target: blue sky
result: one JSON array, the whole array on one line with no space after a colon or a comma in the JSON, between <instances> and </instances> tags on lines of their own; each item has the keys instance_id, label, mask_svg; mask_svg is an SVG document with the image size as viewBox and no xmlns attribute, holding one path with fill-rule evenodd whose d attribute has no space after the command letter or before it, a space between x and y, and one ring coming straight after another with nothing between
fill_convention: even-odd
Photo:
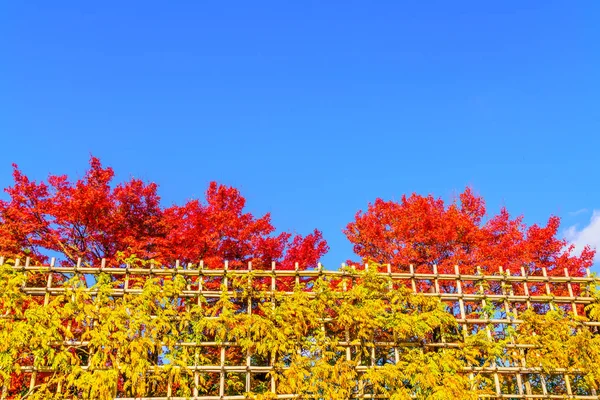
<instances>
[{"instance_id":1,"label":"blue sky","mask_svg":"<svg viewBox=\"0 0 600 400\"><path fill-rule=\"evenodd\" d=\"M523 214L527 223L543 223L551 213L563 217L564 234L576 242L600 242L600 192L598 160L600 117L600 2L441 2L392 1L218 2L62 2L3 2L0 6L0 132L3 144L0 186L9 186L12 161L31 176L42 180L49 173L82 174L92 153L114 168L119 180L134 176L158 183L165 206L202 196L210 180L238 187L247 198L249 210L258 214L271 212L276 227L304 234L319 226L332 248L323 263L330 268L350 257L352 249L340 230L374 198L399 199L403 193L430 193L449 199L469 185L485 198L491 215L504 205L514 214Z\"/></svg>"}]
</instances>

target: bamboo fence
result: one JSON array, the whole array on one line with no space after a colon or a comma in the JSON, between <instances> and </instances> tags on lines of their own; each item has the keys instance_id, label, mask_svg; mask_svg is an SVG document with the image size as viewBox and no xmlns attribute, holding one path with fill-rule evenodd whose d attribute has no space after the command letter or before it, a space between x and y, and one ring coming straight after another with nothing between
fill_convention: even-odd
<instances>
[{"instance_id":1,"label":"bamboo fence","mask_svg":"<svg viewBox=\"0 0 600 400\"><path fill-rule=\"evenodd\" d=\"M562 275L550 274L544 269L534 275L527 275L524 267L515 274L501 268L495 273L462 274L459 267L455 265L453 273L439 273L435 264L428 272L409 266L397 272L389 266L379 273L408 286L413 292L438 298L452 310L460 327L469 334L475 326L486 330L490 338L510 326L515 326L524 322L517 317L520 311L532 308L541 314L555 307L560 307L577 315L581 315L585 306L596 300L584 288L600 283L588 270L586 276L569 276L567 269ZM245 275L269 283L271 294L281 293L280 288L291 282L300 283L322 276L332 279L354 278L352 271L344 270L335 271L325 270L319 265L318 269L302 270L297 267L291 270L279 270L274 263L269 270L253 270L250 263L247 269L231 270L226 262L222 269L206 269L201 263L182 265L178 263L173 267L153 266L142 268L107 266L104 260L99 267L82 266L81 261L70 267L56 265L53 259L49 265L30 265L29 259L15 261L13 268L25 274L44 275L45 286L22 286L22 291L28 295L43 297L46 304L55 296L65 293L65 288L55 284L53 276L60 274L69 277L76 275L91 276L106 274L122 279L124 284L112 290L111 296L141 293L141 289L129 286L129 282L137 277L166 277L182 276L190 283L180 296L188 300L197 298L216 299L226 294L232 298L236 294L228 288L228 279ZM497 365L493 363L488 366L469 366L464 369L464 374L482 374L491 378L494 394L483 397L498 399L600 399L594 390L585 393L575 387L574 382L579 379L578 373L567 368L558 368L549 373L538 367L530 367L521 362L517 365ZM212 365L197 364L186 367L195 375L196 382L200 373L209 373L218 376L218 386L212 395L201 394L194 388L192 397L175 397L169 382L166 396L141 398L145 400L181 400L190 398L198 400L243 400L251 389L254 377L258 374L265 376L274 369L273 364L254 366L249 355L233 363L226 358L228 348L235 347L236 343L208 341L204 342L182 342L177 345L202 349L211 348L218 356L219 362ZM427 348L459 347L461 343L448 343L442 339L437 343L421 343L374 342L369 344L371 353L383 349L397 359L398 349L404 346L420 346ZM245 388L234 395L225 387L227 374L244 374ZM270 390L276 399L290 399L299 397L293 393L279 393L275 379L270 378ZM35 387L37 372L52 372L52 369L36 369L31 366L21 366L22 371L31 374L31 387ZM466 308L475 304L482 309L493 310L486 316L473 316ZM347 348L346 357L350 360L353 355L349 348L357 345L348 339L338 342L339 346ZM359 364L356 368L359 373L376 366L376 357L371 357L371 364ZM565 392L553 393L548 381L561 382ZM224 283L219 290L203 284L211 279ZM600 322L583 322L585 329L600 330ZM532 345L522 344L508 344L517 351L524 352ZM383 398L384 396L362 393L359 398ZM246 312L253 313L250 305ZM154 369L165 368L157 364ZM69 342L73 344L86 345L82 343ZM89 294L95 295L89 287Z\"/></svg>"}]
</instances>

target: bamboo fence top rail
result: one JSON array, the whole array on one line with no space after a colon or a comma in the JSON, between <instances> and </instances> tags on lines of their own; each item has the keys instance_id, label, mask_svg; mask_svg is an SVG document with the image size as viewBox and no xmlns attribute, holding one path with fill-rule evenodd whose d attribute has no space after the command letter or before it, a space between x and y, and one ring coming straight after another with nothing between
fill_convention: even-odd
<instances>
[{"instance_id":1,"label":"bamboo fence top rail","mask_svg":"<svg viewBox=\"0 0 600 400\"><path fill-rule=\"evenodd\" d=\"M34 266L28 265L14 265L14 269L22 271L45 273L49 272L71 274L75 273L82 274L95 275L104 273L112 275L142 275L167 276L180 275L194 277L204 276L209 277L245 275L250 274L256 277L314 277L325 276L337 278L358 276L359 272L338 271L321 269L317 270L293 270L271 269L266 270L252 269L219 269L197 268L175 268L161 267L139 268L117 267L67 267L47 265ZM537 283L541 282L562 283L586 283L595 282L600 283L600 279L592 276L582 276L576 277L572 276L542 275L510 275L510 270L503 274L418 273L414 272L380 272L381 275L388 276L395 280L407 280L411 279L426 280L454 281L458 279L465 281L479 282L483 281L492 282L526 282Z\"/></svg>"}]
</instances>

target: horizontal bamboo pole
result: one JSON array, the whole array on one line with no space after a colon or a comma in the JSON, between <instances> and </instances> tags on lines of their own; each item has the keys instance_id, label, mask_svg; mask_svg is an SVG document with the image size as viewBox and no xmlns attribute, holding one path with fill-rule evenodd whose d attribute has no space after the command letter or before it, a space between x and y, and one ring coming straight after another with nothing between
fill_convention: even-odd
<instances>
[{"instance_id":1,"label":"horizontal bamboo pole","mask_svg":"<svg viewBox=\"0 0 600 400\"><path fill-rule=\"evenodd\" d=\"M267 373L273 370L286 370L290 367L257 366L235 365L228 365L224 366L218 365L178 366L162 365L148 367L148 372L159 372L162 370L178 369L191 371L210 372L217 373L222 371L234 373L242 373L246 372L255 373ZM462 368L462 372L474 372L482 374L514 374L518 373L525 374L545 374L549 375L582 374L587 371L574 369L560 368L555 368L550 370L546 370L540 367L505 367L495 366L479 367L471 366ZM37 372L48 373L55 372L55 369L42 367L36 368L32 366L20 366L21 371L27 373ZM376 365L372 366L364 365L358 365L353 368L359 372L365 372L371 369L378 369L384 367ZM94 368L94 370L111 370L115 368ZM81 366L81 370L88 370L89 366Z\"/></svg>"},{"instance_id":2,"label":"horizontal bamboo pole","mask_svg":"<svg viewBox=\"0 0 600 400\"><path fill-rule=\"evenodd\" d=\"M590 395L546 394L492 394L488 395L481 395L480 398L493 399L560 399L589 400L599 400L600 396ZM114 400L245 400L249 397L242 395L226 395L222 396L206 396L178 397L174 396L164 397L146 397L124 398L119 398ZM282 394L273 394L268 398L285 400L290 399L313 398L323 398L320 394L311 395L303 394L302 396L298 395ZM390 396L381 395L361 394L351 398L348 400L373 399L386 399ZM417 396L411 396L413 399Z\"/></svg>"},{"instance_id":3,"label":"horizontal bamboo pole","mask_svg":"<svg viewBox=\"0 0 600 400\"><path fill-rule=\"evenodd\" d=\"M200 276L211 277L244 275L251 274L256 277L293 277L297 276L311 278L322 276L339 278L344 277L358 277L360 272L313 270L296 270L270 269L266 270L232 269L210 269L154 268L141 268L89 267L33 266L18 265L11 268L21 271L44 273L84 274L95 275L104 273L111 275L123 275L127 274L145 276L173 276L178 275L194 277ZM589 276L574 277L570 276L516 275L468 274L417 273L403 272L379 272L383 276L387 276L395 280L411 280L409 279L452 281L459 279L463 281L472 281L478 283L482 281L515 283L522 282L536 283L540 282L569 283L595 283L600 284L600 279Z\"/></svg>"},{"instance_id":4,"label":"horizontal bamboo pole","mask_svg":"<svg viewBox=\"0 0 600 400\"><path fill-rule=\"evenodd\" d=\"M565 296L543 295L511 295L495 294L439 293L417 292L427 297L436 297L443 301L456 301L460 300L469 301L479 301L483 299L490 301L507 301L513 303L524 303L528 302L568 304L573 303L586 305L594 302L596 298L588 296ZM196 298L200 296L207 298L219 298L224 294L232 298L240 297L240 293L235 291L211 290L183 290L179 296L182 298ZM54 295L63 294L73 289L57 287L48 288L46 287L25 287L21 290L27 294L34 296L43 296L47 294ZM131 288L127 289L113 289L103 292L114 297L121 297L127 294L141 294L144 289ZM96 296L99 292L90 288L85 288L84 291L91 296ZM291 295L295 292L287 291L277 291L278 294L287 295ZM309 297L317 296L314 293L308 292ZM270 291L260 292L268 296Z\"/></svg>"},{"instance_id":5,"label":"horizontal bamboo pole","mask_svg":"<svg viewBox=\"0 0 600 400\"><path fill-rule=\"evenodd\" d=\"M399 347L416 347L431 348L460 348L464 344L457 342L424 343L422 342L381 342L379 341L362 343L357 341L340 341L335 343L332 347L352 347L356 346L384 348ZM189 347L241 347L242 345L236 342L229 342L207 341L205 342L182 342L168 343L174 346ZM51 342L49 346L81 347L85 347L89 346L91 342L87 341L73 341L69 340L61 342ZM537 346L530 344L518 344L508 343L503 347L510 348L534 349ZM157 346L166 346L167 342L161 342Z\"/></svg>"},{"instance_id":6,"label":"horizontal bamboo pole","mask_svg":"<svg viewBox=\"0 0 600 400\"><path fill-rule=\"evenodd\" d=\"M590 395L546 394L493 394L488 395L481 395L480 398L491 399L569 399L580 400L599 400L600 396ZM223 396L207 396L185 397L177 397L173 396L165 397L153 397L119 398L114 400L245 400L250 398L243 395L227 395ZM268 397L275 399L289 399L312 398L322 398L322 395L296 395L278 394ZM351 400L370 399L386 399L390 396L381 395L364 394L354 397L350 397ZM413 399L417 396L411 396Z\"/></svg>"}]
</instances>

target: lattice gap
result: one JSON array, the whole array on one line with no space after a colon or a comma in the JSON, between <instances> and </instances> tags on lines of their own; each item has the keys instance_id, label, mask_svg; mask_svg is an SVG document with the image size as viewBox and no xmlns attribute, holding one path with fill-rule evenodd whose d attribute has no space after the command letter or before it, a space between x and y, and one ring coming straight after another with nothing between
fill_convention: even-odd
<instances>
[{"instance_id":1,"label":"lattice gap","mask_svg":"<svg viewBox=\"0 0 600 400\"><path fill-rule=\"evenodd\" d=\"M427 272L416 272L412 265L407 267L404 272L393 272L388 264L387 270L379 273L411 288L413 292L439 298L454 315L463 333L469 334L483 328L490 338L501 335L506 327L521 324L517 311L532 308L541 314L553 307L561 307L577 315L587 305L595 301L583 288L600 282L587 271L587 276L570 277L566 268L563 276L549 275L543 268L540 275L527 275L524 268L514 274L501 268L494 274L462 274L456 265L453 273L439 273L435 265ZM91 297L97 293L90 289L98 274L111 275L117 283L109 295L116 297L141 293L142 289L129 283L137 277L163 277L167 279L180 275L188 281L187 288L181 293L180 300L188 302L203 298L210 302L225 295L232 299L237 294L227 285L232 276L260 280L268 286L266 301L272 301L275 293L282 293L278 288L309 281L322 276L332 279L352 279L353 273L347 270L331 271L322 269L300 270L297 264L295 270L279 270L274 263L270 270L253 270L251 262L245 270L230 270L227 263L220 269L205 269L201 263L181 265L177 263L174 268L153 265L147 268L120 267L107 267L103 260L101 267L83 267L81 261L71 267L57 266L54 260L48 265L30 265L29 259L24 261L16 259L13 268L29 276L43 277L44 285L24 285L21 290L28 295L43 297L46 305L55 296L64 294L66 289L54 281L57 275L67 278L81 275ZM175 397L170 381L166 389L166 396L137 398L143 400L177 400L181 399L214 400L229 400L246 399L245 393L255 390L257 385L262 385L278 399L290 399L299 397L292 393L279 393L275 379L267 375L274 368L272 360L255 358L250 354L240 354L238 344L231 342L204 341L200 342L178 342L176 346L196 348L196 360L193 365L183 366L193 372L193 397ZM491 378L494 394L483 397L501 399L600 399L593 389L588 394L579 388L577 372L559 368L548 374L539 368L522 365L492 365L484 367L477 366L465 367L464 374L482 374ZM359 374L378 365L378 360L396 361L403 347L418 346L414 343L374 342L369 344L372 356L355 367ZM346 338L337 343L349 361L357 356L358 350L346 331ZM30 387L35 387L38 373L54 371L49 368L36 369L31 366L21 366L21 370L30 375ZM423 343L420 347L432 349L458 347L460 343L446 343L442 337L439 342ZM202 378L216 382L208 393L201 393L199 382ZM211 365L198 362L198 355L200 351L212 355ZM471 316L475 308L493 310L484 318ZM509 349L522 352L533 346L525 344L508 344ZM385 396L359 393L356 398L385 398ZM231 378L242 383L233 391L227 383ZM252 314L254 300L249 299L244 311ZM590 329L599 329L600 322L583 322ZM85 347L86 342L71 340L68 345ZM552 393L551 387L557 386L564 387L564 393ZM558 287L568 295L556 295L552 292ZM166 367L157 363L151 370L159 370ZM0 257L0 265L4 264L4 259ZM124 400L135 399L119 397Z\"/></svg>"}]
</instances>

